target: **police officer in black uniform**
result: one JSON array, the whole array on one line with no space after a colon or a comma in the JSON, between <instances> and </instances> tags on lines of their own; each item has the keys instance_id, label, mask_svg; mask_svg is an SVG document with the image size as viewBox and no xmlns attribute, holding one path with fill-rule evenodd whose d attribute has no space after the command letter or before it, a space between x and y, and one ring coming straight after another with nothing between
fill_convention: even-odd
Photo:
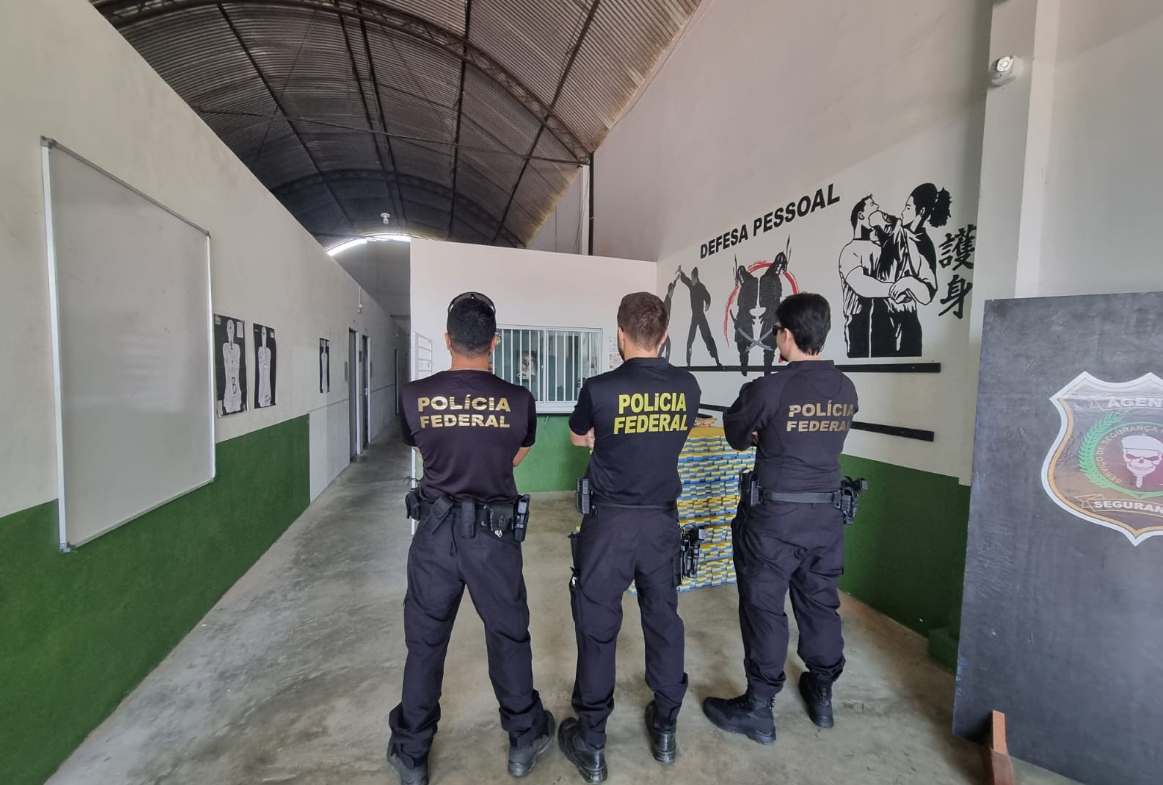
<instances>
[{"instance_id":1,"label":"police officer in black uniform","mask_svg":"<svg viewBox=\"0 0 1163 785\"><path fill-rule=\"evenodd\" d=\"M677 612L681 543L676 504L682 490L676 462L699 410L700 390L691 373L675 368L657 354L667 335L667 314L662 300L646 291L624 297L617 314L619 352L626 362L617 369L586 380L569 423L574 444L594 448L587 474L592 506L572 540L574 568L570 591L578 648L577 672L572 701L577 717L562 721L558 743L588 782L602 782L608 774L604 753L607 720L614 706L616 641L622 621L622 596L633 580L636 584L646 650L646 680L656 696L645 712L652 752L658 762L669 764L676 758L675 726L688 681L684 669L684 625Z\"/></svg>"},{"instance_id":2,"label":"police officer in black uniform","mask_svg":"<svg viewBox=\"0 0 1163 785\"><path fill-rule=\"evenodd\" d=\"M746 498L732 526L734 561L737 575L747 691L736 699L708 698L703 705L705 715L722 730L744 734L758 743L771 744L776 738L771 702L783 687L789 632L784 602L788 589L799 630L798 653L808 669L798 684L814 724L832 728L831 691L844 666L837 582L843 571L843 514L837 507L842 480L839 458L858 403L854 384L830 362L818 359L831 324L830 306L820 294L799 294L786 298L777 308L775 334L781 356L790 363L779 372L746 385L724 419L727 440L737 451L758 445L754 472L759 484L757 496ZM747 508L752 497L758 504Z\"/></svg>"},{"instance_id":3,"label":"police officer in black uniform","mask_svg":"<svg viewBox=\"0 0 1163 785\"><path fill-rule=\"evenodd\" d=\"M409 551L404 609L407 649L401 703L390 713L391 738L387 757L404 785L427 784L427 758L437 726L445 658L454 621L466 586L485 627L490 679L500 706L501 724L510 737L508 768L513 777L524 777L553 742L554 718L544 707L533 683L529 614L520 545L527 521L528 497L518 497L513 472L535 441L536 406L530 391L501 380L489 371L489 355L497 340L494 303L480 293L464 293L449 304L446 341L452 357L451 370L404 385L401 396L404 442L418 450L425 464L420 489L409 494L409 515L420 521Z\"/></svg>"}]
</instances>

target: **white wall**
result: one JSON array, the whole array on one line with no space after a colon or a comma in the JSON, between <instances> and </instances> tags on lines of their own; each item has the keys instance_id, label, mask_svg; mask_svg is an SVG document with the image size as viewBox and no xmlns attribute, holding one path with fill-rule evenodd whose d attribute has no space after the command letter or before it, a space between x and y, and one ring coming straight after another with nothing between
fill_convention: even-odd
<instances>
[{"instance_id":1,"label":"white wall","mask_svg":"<svg viewBox=\"0 0 1163 785\"><path fill-rule=\"evenodd\" d=\"M580 172L535 236L527 246L529 250L533 250L575 254L583 253L588 231L584 217L586 213L584 206L588 198L587 179Z\"/></svg>"},{"instance_id":2,"label":"white wall","mask_svg":"<svg viewBox=\"0 0 1163 785\"><path fill-rule=\"evenodd\" d=\"M976 220L991 4L970 0L946 0L936 3L890 0L874 3L773 3L766 0L718 0L701 11L635 105L613 129L595 156L595 248L597 253L659 260L660 293L678 265L702 264L710 280L720 339L734 253L741 252L740 263L768 260L791 239L791 269L806 290L819 291L840 311L838 253L853 233L848 218L855 201L872 192L885 210L898 214L913 186L930 181L948 190L953 196L953 216L945 228L929 230L935 242ZM972 396L964 391L971 371L967 302L962 320L936 316L942 306L934 305L926 315L925 360L943 363L940 376L854 374L862 401L861 420L936 431L934 444L854 431L847 442L849 453L969 480ZM831 183L842 202L701 261L699 244ZM699 374L710 400L728 405L743 380L738 374ZM688 301L681 283L674 296L674 358L684 363ZM838 320L831 338L833 357L844 346ZM951 271L939 270L940 298L945 296ZM719 345L723 362L738 363L737 355ZM695 365L710 361L696 348Z\"/></svg>"},{"instance_id":3,"label":"white wall","mask_svg":"<svg viewBox=\"0 0 1163 785\"><path fill-rule=\"evenodd\" d=\"M412 242L411 300L413 332L434 341L433 373L449 369L451 360L444 343L448 305L452 298L465 291L480 291L496 303L498 325L602 328L604 348L616 350L616 312L623 295L637 291L655 291L657 266L652 262L572 255L422 240Z\"/></svg>"},{"instance_id":4,"label":"white wall","mask_svg":"<svg viewBox=\"0 0 1163 785\"><path fill-rule=\"evenodd\" d=\"M40 138L50 136L211 233L214 312L275 327L279 338L277 406L217 420L216 439L222 441L311 412L335 409L348 398L341 367L349 327L372 336L373 347L389 347L393 340L389 316L365 296L361 312L358 287L111 26L84 0L42 0L9 5L0 36L0 256L5 284L0 289L0 353L5 365L0 387L0 516L56 498L54 428ZM339 357L333 360L331 394L320 394L318 386L318 339L329 338ZM313 427L312 460L327 456ZM248 369L253 383L253 347L248 345ZM320 474L334 476L337 463Z\"/></svg>"},{"instance_id":5,"label":"white wall","mask_svg":"<svg viewBox=\"0 0 1163 785\"><path fill-rule=\"evenodd\" d=\"M410 243L391 241L377 241L363 244L337 253L333 258L364 290L385 311L394 318L406 319L409 314L409 293Z\"/></svg>"},{"instance_id":6,"label":"white wall","mask_svg":"<svg viewBox=\"0 0 1163 785\"><path fill-rule=\"evenodd\" d=\"M1062 0L1058 60L1055 75L1038 295L1055 295L1163 290L1163 262L1160 258L1159 220L1163 205L1163 103L1159 101L1160 77L1163 73L1163 5L1155 0Z\"/></svg>"}]
</instances>

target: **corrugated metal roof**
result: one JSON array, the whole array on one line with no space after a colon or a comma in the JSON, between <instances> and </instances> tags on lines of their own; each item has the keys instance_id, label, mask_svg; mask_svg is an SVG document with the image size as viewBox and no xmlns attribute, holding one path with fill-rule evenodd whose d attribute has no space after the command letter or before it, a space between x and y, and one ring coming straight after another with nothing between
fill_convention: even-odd
<instances>
[{"instance_id":1,"label":"corrugated metal roof","mask_svg":"<svg viewBox=\"0 0 1163 785\"><path fill-rule=\"evenodd\" d=\"M392 213L392 230L472 242L520 245L530 240L655 64L696 10L698 0L233 0L91 0L94 4L298 219L326 245L347 236L385 230L380 213Z\"/></svg>"}]
</instances>

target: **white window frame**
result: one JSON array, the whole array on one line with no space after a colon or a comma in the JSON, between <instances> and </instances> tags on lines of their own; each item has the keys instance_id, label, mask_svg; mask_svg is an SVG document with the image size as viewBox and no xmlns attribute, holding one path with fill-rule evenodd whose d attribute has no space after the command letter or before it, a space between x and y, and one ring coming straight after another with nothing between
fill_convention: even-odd
<instances>
[{"instance_id":1,"label":"white window frame","mask_svg":"<svg viewBox=\"0 0 1163 785\"><path fill-rule=\"evenodd\" d=\"M567 377L579 378L583 381L591 376L605 372L608 368L608 359L603 352L605 334L601 328L590 327L499 324L496 331L500 337L506 331L524 331L539 333L535 350L539 359L539 371L537 375L536 410L538 414L570 414L576 406L576 395L581 385L577 385L572 400L548 401L548 377L545 371L548 367L546 348L552 333L575 333L594 336L593 351L595 373L586 375L577 361L571 375L559 362L555 370L555 378L563 384ZM520 361L520 353L525 349L520 345L516 346L508 345L502 336L491 356L495 375L504 378L499 360L507 350L518 352L512 361L514 368ZM505 379L515 384L521 384L517 379ZM559 340L565 336L557 335Z\"/></svg>"}]
</instances>

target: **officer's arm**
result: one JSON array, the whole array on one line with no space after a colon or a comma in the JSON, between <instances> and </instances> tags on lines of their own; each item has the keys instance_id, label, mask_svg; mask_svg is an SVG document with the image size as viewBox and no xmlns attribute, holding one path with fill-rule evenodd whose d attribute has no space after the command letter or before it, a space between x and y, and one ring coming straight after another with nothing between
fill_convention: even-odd
<instances>
[{"instance_id":1,"label":"officer's arm","mask_svg":"<svg viewBox=\"0 0 1163 785\"><path fill-rule=\"evenodd\" d=\"M746 384L740 391L739 396L730 409L724 414L723 421L726 439L732 448L741 451L749 449L752 445L752 435L765 425L764 398L759 388L759 381Z\"/></svg>"},{"instance_id":2,"label":"officer's arm","mask_svg":"<svg viewBox=\"0 0 1163 785\"><path fill-rule=\"evenodd\" d=\"M587 438L594 430L592 397L588 380L583 385L578 395L578 399L574 410L569 419L570 438L572 446L586 447L590 446Z\"/></svg>"},{"instance_id":3,"label":"officer's arm","mask_svg":"<svg viewBox=\"0 0 1163 785\"><path fill-rule=\"evenodd\" d=\"M536 403L532 393L526 390L524 393L526 398L527 416L527 428L525 436L520 448L516 454L512 463L513 467L517 467L524 459L535 442L537 427L537 420Z\"/></svg>"}]
</instances>

